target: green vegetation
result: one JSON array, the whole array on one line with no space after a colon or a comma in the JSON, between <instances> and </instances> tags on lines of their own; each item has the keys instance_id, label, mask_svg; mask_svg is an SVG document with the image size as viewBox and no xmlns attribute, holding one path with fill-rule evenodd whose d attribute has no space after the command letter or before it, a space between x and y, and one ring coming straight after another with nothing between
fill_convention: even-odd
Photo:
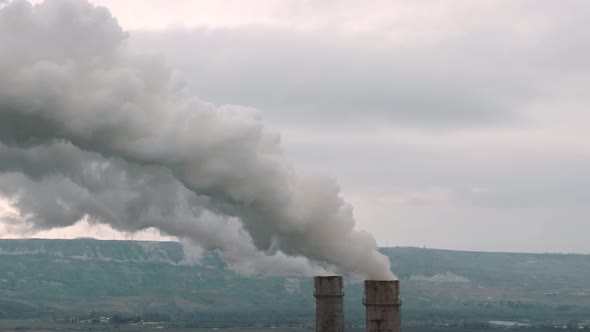
<instances>
[{"instance_id":1,"label":"green vegetation","mask_svg":"<svg viewBox=\"0 0 590 332\"><path fill-rule=\"evenodd\" d=\"M192 322L202 324L238 324L259 323L303 324L313 322L314 301L311 278L283 278L260 276L241 276L228 269L215 252L206 253L197 265L186 262L182 246L174 242L99 241L90 239L66 240L0 240L0 318L22 319L31 318L77 317L84 319L103 315L116 316L120 321L140 316L145 320ZM540 322L582 320L590 318L590 256L565 254L524 254L465 252L412 248L385 248L381 251L390 257L393 269L402 281L403 320L406 324L453 321L473 322L492 320L512 320ZM361 283L348 282L345 287L345 316L348 324L362 324L364 317Z\"/></svg>"}]
</instances>

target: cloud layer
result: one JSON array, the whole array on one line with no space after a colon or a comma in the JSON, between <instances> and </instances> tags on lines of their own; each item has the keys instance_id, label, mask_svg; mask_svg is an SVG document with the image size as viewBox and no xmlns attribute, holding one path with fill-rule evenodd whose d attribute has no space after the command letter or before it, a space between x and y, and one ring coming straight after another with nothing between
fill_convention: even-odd
<instances>
[{"instance_id":1,"label":"cloud layer","mask_svg":"<svg viewBox=\"0 0 590 332\"><path fill-rule=\"evenodd\" d=\"M590 231L588 201L590 196L588 171L590 151L588 130L590 67L585 59L590 56L589 32L583 27L590 8L589 2L573 0L557 4L551 1L431 1L378 1L368 5L357 1L325 2L285 1L275 7L269 24L220 24L133 32L129 46L143 51L162 44L166 57L188 77L188 82L204 99L254 105L283 132L283 144L289 157L302 167L327 171L339 178L347 198L354 202L357 218L363 227L373 230L381 244L426 245L457 249L590 252L587 242L581 234Z\"/></svg>"},{"instance_id":2,"label":"cloud layer","mask_svg":"<svg viewBox=\"0 0 590 332\"><path fill-rule=\"evenodd\" d=\"M298 172L285 160L278 136L267 131L253 109L237 106L219 106L199 100L160 60L131 54L124 44L127 36L107 10L82 1L50 0L34 6L25 1L15 1L0 10L0 171L0 188L30 225L40 228L68 226L86 217L128 232L155 227L167 234L189 239L208 249L219 249L229 262L248 262L242 265L259 272L278 270L288 273L320 273L326 269L382 279L393 278L387 258L376 252L376 241L368 233L355 230L351 207L340 198L338 186L332 179Z\"/></svg>"}]
</instances>

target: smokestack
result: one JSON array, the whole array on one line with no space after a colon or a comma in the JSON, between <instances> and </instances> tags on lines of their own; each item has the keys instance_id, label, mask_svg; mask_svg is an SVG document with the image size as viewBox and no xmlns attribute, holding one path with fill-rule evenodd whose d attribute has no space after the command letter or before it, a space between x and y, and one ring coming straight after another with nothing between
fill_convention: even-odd
<instances>
[{"instance_id":1,"label":"smokestack","mask_svg":"<svg viewBox=\"0 0 590 332\"><path fill-rule=\"evenodd\" d=\"M316 332L343 332L343 282L341 276L316 276L314 279L314 296L316 299Z\"/></svg>"},{"instance_id":2,"label":"smokestack","mask_svg":"<svg viewBox=\"0 0 590 332\"><path fill-rule=\"evenodd\" d=\"M363 302L366 308L366 332L399 332L401 329L401 322L400 309L401 303L399 299L399 280L389 280L385 281L379 280L366 280Z\"/></svg>"}]
</instances>

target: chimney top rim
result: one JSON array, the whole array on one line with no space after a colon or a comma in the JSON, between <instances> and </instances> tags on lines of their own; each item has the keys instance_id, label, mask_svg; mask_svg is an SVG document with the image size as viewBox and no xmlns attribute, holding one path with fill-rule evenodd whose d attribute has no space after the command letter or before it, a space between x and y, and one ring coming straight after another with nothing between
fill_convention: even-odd
<instances>
[{"instance_id":1,"label":"chimney top rim","mask_svg":"<svg viewBox=\"0 0 590 332\"><path fill-rule=\"evenodd\" d=\"M366 279L365 282L399 282L399 279Z\"/></svg>"},{"instance_id":2,"label":"chimney top rim","mask_svg":"<svg viewBox=\"0 0 590 332\"><path fill-rule=\"evenodd\" d=\"M342 276L340 275L322 275L318 276L313 277L315 278L342 278Z\"/></svg>"}]
</instances>

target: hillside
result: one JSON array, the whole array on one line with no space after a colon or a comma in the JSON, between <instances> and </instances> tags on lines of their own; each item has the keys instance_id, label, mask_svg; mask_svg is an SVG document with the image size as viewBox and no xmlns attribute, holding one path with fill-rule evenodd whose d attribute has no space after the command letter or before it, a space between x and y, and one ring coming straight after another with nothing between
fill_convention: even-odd
<instances>
[{"instance_id":1,"label":"hillside","mask_svg":"<svg viewBox=\"0 0 590 332\"><path fill-rule=\"evenodd\" d=\"M230 271L214 252L206 253L198 264L186 259L182 245L173 242L101 241L90 239L64 240L0 240L0 318L48 318L68 316L87 317L100 314L138 315L159 320L179 320L197 322L249 323L310 323L313 319L314 302L311 278L245 277ZM567 254L529 254L466 252L415 248L383 248L382 252L390 257L393 269L401 279L404 322L420 321L487 320L527 320L536 321L590 319L590 256ZM347 322L361 324L364 318L361 284L348 282L345 289L345 315Z\"/></svg>"}]
</instances>

